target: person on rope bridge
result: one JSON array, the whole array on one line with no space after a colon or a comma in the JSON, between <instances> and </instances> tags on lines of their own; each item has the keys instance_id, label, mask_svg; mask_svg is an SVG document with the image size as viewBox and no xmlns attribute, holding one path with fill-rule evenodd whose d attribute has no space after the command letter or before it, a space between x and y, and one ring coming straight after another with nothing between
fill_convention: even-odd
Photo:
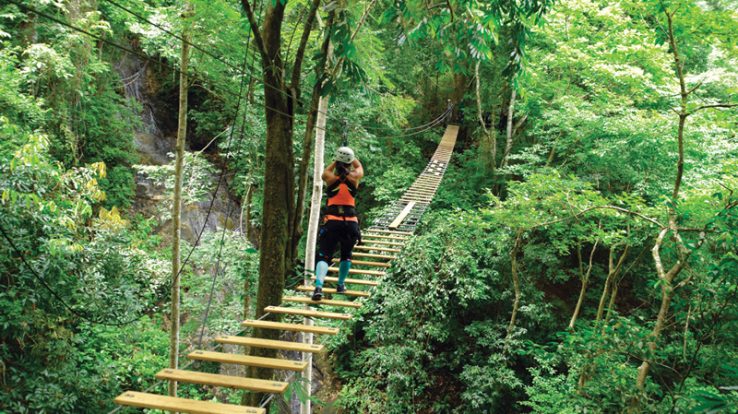
<instances>
[{"instance_id":1,"label":"person on rope bridge","mask_svg":"<svg viewBox=\"0 0 738 414\"><path fill-rule=\"evenodd\" d=\"M340 244L340 257L337 293L345 292L345 280L351 267L352 249L361 239L355 205L355 199L360 181L365 174L361 163L355 156L353 150L345 145L336 150L335 160L323 171L322 178L327 186L327 204L323 209L323 222L319 231L315 270L316 280L312 300L317 301L322 299L322 291L324 280L337 245Z\"/></svg>"}]
</instances>

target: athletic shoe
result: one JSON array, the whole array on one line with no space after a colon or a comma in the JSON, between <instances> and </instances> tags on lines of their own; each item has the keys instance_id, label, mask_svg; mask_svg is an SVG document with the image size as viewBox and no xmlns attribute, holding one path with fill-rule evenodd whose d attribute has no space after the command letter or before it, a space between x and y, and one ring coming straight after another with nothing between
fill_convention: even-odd
<instances>
[{"instance_id":1,"label":"athletic shoe","mask_svg":"<svg viewBox=\"0 0 738 414\"><path fill-rule=\"evenodd\" d=\"M336 289L336 293L345 293L346 291L346 289L345 284L338 284Z\"/></svg>"},{"instance_id":2,"label":"athletic shoe","mask_svg":"<svg viewBox=\"0 0 738 414\"><path fill-rule=\"evenodd\" d=\"M314 291L311 299L314 301L318 301L322 300L323 295L322 290L322 288L318 287L316 287Z\"/></svg>"}]
</instances>

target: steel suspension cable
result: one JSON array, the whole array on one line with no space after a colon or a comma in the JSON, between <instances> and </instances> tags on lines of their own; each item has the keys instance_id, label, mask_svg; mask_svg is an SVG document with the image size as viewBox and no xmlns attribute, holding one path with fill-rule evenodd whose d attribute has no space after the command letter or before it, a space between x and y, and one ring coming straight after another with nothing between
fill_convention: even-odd
<instances>
[{"instance_id":1,"label":"steel suspension cable","mask_svg":"<svg viewBox=\"0 0 738 414\"><path fill-rule=\"evenodd\" d=\"M452 110L448 108L438 116L429 122L418 126L403 128L396 129L387 127L362 127L362 129L370 131L373 130L382 130L380 129L389 130L393 130L406 131L410 132L415 130L420 129L435 123L439 119L441 119L448 115Z\"/></svg>"}]
</instances>

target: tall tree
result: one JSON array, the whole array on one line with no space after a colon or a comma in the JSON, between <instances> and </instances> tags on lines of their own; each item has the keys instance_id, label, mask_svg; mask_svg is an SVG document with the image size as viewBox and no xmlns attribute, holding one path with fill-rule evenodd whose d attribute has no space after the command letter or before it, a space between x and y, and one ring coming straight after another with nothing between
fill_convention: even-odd
<instances>
[{"instance_id":1,"label":"tall tree","mask_svg":"<svg viewBox=\"0 0 738 414\"><path fill-rule=\"evenodd\" d=\"M281 304L286 275L291 271L293 263L291 239L294 208L294 173L293 134L295 110L299 99L302 66L309 37L305 32L311 32L320 0L312 0L292 66L292 80L286 78L282 47L282 27L285 17L286 1L267 2L262 25L258 24L253 10L248 0L242 0L241 4L247 16L253 35L254 43L259 53L261 60L266 126L266 139L264 180L263 213L260 243L260 259L259 282L256 304L256 317L263 316L265 306ZM276 339L280 332L275 330L256 330L255 336ZM277 351L266 349L252 349L254 355L275 356ZM254 376L266 378L271 374L271 370L255 369Z\"/></svg>"},{"instance_id":2,"label":"tall tree","mask_svg":"<svg viewBox=\"0 0 738 414\"><path fill-rule=\"evenodd\" d=\"M189 59L189 35L188 30L185 26L182 36L180 62L179 93L179 106L177 136L175 154L175 180L173 198L172 227L173 234L172 249L172 280L171 295L169 365L172 369L178 369L179 338L180 334L180 276L181 272L180 259L181 223L182 193L184 150L187 131L188 85L189 80L187 75ZM177 396L177 381L170 381L168 390L170 396ZM183 18L186 19L191 12L191 6L187 2Z\"/></svg>"},{"instance_id":3,"label":"tall tree","mask_svg":"<svg viewBox=\"0 0 738 414\"><path fill-rule=\"evenodd\" d=\"M652 255L661 291L661 302L654 326L647 346L652 353L656 351L661 334L665 328L671 303L677 290L691 282L691 275L679 280L679 276L688 264L689 257L706 241L707 223L695 240L684 241L679 223L681 219L678 208L684 174L685 154L685 129L687 118L703 110L738 107L738 102L732 101L718 102L694 105L689 99L701 88L702 81L690 86L686 73L688 69L688 56L698 48L705 46L708 42L726 40L728 44L736 42L729 37L724 39L723 28L714 27L715 21L724 20L729 14L718 12L705 12L701 6L689 1L658 2L650 4L652 15L661 40L667 43L673 62L673 67L679 86L678 98L676 143L677 149L676 173L667 213L669 223L659 231L652 249ZM636 383L638 389L643 390L651 365L647 357L638 368ZM662 256L662 250L670 233L677 256L672 264L668 265ZM688 29L694 27L695 22L702 22L698 33L691 33ZM735 29L735 20L731 26Z\"/></svg>"}]
</instances>

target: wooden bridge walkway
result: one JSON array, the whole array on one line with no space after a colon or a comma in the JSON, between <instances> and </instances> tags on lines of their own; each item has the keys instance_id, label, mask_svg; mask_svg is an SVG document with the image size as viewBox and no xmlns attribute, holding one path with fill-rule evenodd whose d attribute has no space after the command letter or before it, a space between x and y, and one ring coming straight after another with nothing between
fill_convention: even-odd
<instances>
[{"instance_id":1,"label":"wooden bridge walkway","mask_svg":"<svg viewBox=\"0 0 738 414\"><path fill-rule=\"evenodd\" d=\"M364 230L362 244L355 247L353 266L349 273L358 277L346 279L346 285L354 285L344 294L354 300L325 299L319 302L312 301L309 297L297 296L285 296L281 305L264 308L267 314L291 315L313 319L346 320L353 318L351 311L361 307L361 298L369 297L373 287L379 285L388 268L406 243L410 240L421 217L432 200L442 180L454 148L458 132L458 126L449 124L434 154L425 169L399 199L390 205L386 212L369 229ZM127 390L114 400L121 406L156 409L168 411L195 414L265 414L266 410L262 408L195 400ZM284 393L289 384L283 381L266 380L175 369L163 369L155 375L157 379L276 394ZM188 354L187 359L301 372L307 368L307 362L278 358L265 358L233 353L196 350ZM258 347L303 353L318 353L324 351L324 346L317 344L237 336L222 336L215 339L216 343L248 347ZM290 323L261 320L247 320L242 322L242 327L248 327L324 335L336 335L341 327L323 326L301 323ZM297 292L312 292L312 287L303 285L295 287ZM335 289L323 288L325 294L335 293ZM326 282L335 282L338 278L328 276ZM337 274L338 268L331 267L329 273ZM321 310L327 306L331 311Z\"/></svg>"}]
</instances>

